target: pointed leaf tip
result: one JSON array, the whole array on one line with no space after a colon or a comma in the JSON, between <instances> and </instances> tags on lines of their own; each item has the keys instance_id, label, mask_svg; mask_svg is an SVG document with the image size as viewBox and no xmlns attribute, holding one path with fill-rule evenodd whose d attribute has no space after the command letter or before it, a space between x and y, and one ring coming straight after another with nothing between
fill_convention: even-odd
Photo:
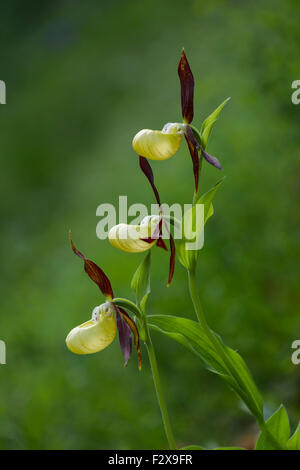
<instances>
[{"instance_id":1,"label":"pointed leaf tip","mask_svg":"<svg viewBox=\"0 0 300 470\"><path fill-rule=\"evenodd\" d=\"M140 264L134 274L131 283L131 287L134 291L136 295L136 301L139 307L144 311L145 305L146 302L151 290L150 285L151 258L151 251L148 251L147 255Z\"/></svg>"},{"instance_id":2,"label":"pointed leaf tip","mask_svg":"<svg viewBox=\"0 0 300 470\"><path fill-rule=\"evenodd\" d=\"M205 150L213 128L218 119L221 112L224 107L231 98L229 97L223 101L204 121L202 125L201 132L201 136L202 146Z\"/></svg>"}]
</instances>

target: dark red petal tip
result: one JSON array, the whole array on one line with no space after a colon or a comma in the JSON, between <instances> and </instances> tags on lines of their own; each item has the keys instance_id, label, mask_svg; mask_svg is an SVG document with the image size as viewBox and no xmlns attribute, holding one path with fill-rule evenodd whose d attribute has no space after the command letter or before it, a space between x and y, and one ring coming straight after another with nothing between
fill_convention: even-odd
<instances>
[{"instance_id":1,"label":"dark red petal tip","mask_svg":"<svg viewBox=\"0 0 300 470\"><path fill-rule=\"evenodd\" d=\"M157 202L159 206L161 205L160 198L158 191L154 183L154 177L153 172L151 166L146 158L139 156L139 164L141 169L147 178L152 188Z\"/></svg>"},{"instance_id":2,"label":"dark red petal tip","mask_svg":"<svg viewBox=\"0 0 300 470\"><path fill-rule=\"evenodd\" d=\"M183 48L178 68L178 74L180 79L181 87L181 100L182 116L184 121L188 123L192 122L193 118L193 109L194 87L194 80L193 75L186 57L184 49Z\"/></svg>"},{"instance_id":3,"label":"dark red petal tip","mask_svg":"<svg viewBox=\"0 0 300 470\"><path fill-rule=\"evenodd\" d=\"M161 238L159 238L156 244L156 246L161 248L166 251L168 251L168 249L163 239Z\"/></svg>"},{"instance_id":4,"label":"dark red petal tip","mask_svg":"<svg viewBox=\"0 0 300 470\"><path fill-rule=\"evenodd\" d=\"M161 203L159 195L156 187L154 183L154 177L152 169L147 159L139 155L139 161L140 167L150 183L155 195L158 205L161 206ZM168 250L162 238L162 231L163 215L161 211L160 213L162 218L161 217L160 221L158 225L158 230L156 229L152 237L144 239L142 240L148 243L152 243L153 240L158 239L156 246L160 247L165 250ZM171 254L169 275L168 284L169 285L172 279L174 271L175 255L175 244L170 233L170 242ZM160 212L161 210L160 206Z\"/></svg>"},{"instance_id":5,"label":"dark red petal tip","mask_svg":"<svg viewBox=\"0 0 300 470\"><path fill-rule=\"evenodd\" d=\"M84 260L84 267L85 271L90 278L94 282L95 282L103 294L108 300L113 300L114 296L110 281L101 268L92 261L86 258L75 246L73 242L71 237L71 233L69 233L69 238L73 252L79 257Z\"/></svg>"},{"instance_id":6,"label":"dark red petal tip","mask_svg":"<svg viewBox=\"0 0 300 470\"><path fill-rule=\"evenodd\" d=\"M172 281L174 273L175 265L175 252L176 254L175 247L175 243L173 238L171 234L170 235L170 255L169 274L167 287L169 287Z\"/></svg>"},{"instance_id":7,"label":"dark red petal tip","mask_svg":"<svg viewBox=\"0 0 300 470\"><path fill-rule=\"evenodd\" d=\"M195 138L192 130L190 126L186 127L185 137L189 150L192 159L195 184L195 192L199 191L198 190L199 180L199 160L198 149L199 145Z\"/></svg>"}]
</instances>

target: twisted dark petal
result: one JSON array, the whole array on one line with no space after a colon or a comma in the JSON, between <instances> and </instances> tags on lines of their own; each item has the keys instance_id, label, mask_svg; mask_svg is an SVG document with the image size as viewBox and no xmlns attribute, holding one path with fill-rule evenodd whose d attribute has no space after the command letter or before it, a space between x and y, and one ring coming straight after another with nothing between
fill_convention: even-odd
<instances>
[{"instance_id":1,"label":"twisted dark petal","mask_svg":"<svg viewBox=\"0 0 300 470\"><path fill-rule=\"evenodd\" d=\"M196 193L198 189L199 179L199 161L198 148L198 144L197 142L193 143L191 137L192 135L195 141L195 139L192 130L188 125L186 129L185 137L190 153L192 160L193 165L193 169L195 184L195 191Z\"/></svg>"},{"instance_id":2,"label":"twisted dark petal","mask_svg":"<svg viewBox=\"0 0 300 470\"><path fill-rule=\"evenodd\" d=\"M143 241L150 244L156 240L157 240L156 246L163 248L165 251L169 251L168 250L162 238L162 215L161 215L159 223L157 224L153 233L151 237L140 239Z\"/></svg>"},{"instance_id":3,"label":"twisted dark petal","mask_svg":"<svg viewBox=\"0 0 300 470\"><path fill-rule=\"evenodd\" d=\"M178 74L180 79L181 87L181 100L182 116L184 120L188 123L192 122L193 118L193 108L194 86L194 80L193 75L186 57L184 50L182 52L180 61L178 67Z\"/></svg>"},{"instance_id":4,"label":"twisted dark petal","mask_svg":"<svg viewBox=\"0 0 300 470\"><path fill-rule=\"evenodd\" d=\"M222 167L220 163L217 158L209 154L204 150L196 139L193 132L191 127L190 126L186 126L186 131L185 135L189 148L193 160L195 179L195 184L197 189L198 187L198 182L199 162L198 149L200 149L202 154L206 161L220 170L222 170ZM198 164L197 163L195 154L194 157L192 153L192 152L196 152L197 156ZM196 175L195 170L197 173L197 178Z\"/></svg>"},{"instance_id":5,"label":"twisted dark petal","mask_svg":"<svg viewBox=\"0 0 300 470\"><path fill-rule=\"evenodd\" d=\"M126 325L133 334L134 338L134 340L138 355L138 364L139 370L141 370L142 364L141 353L138 329L135 322L132 319L126 312L125 310L119 307L117 307L119 311L122 316L123 321L126 322Z\"/></svg>"},{"instance_id":6,"label":"twisted dark petal","mask_svg":"<svg viewBox=\"0 0 300 470\"><path fill-rule=\"evenodd\" d=\"M75 246L71 238L71 234L69 232L69 238L73 252L79 257L84 260L84 269L87 274L93 282L95 282L105 297L111 300L114 296L110 281L106 275L99 266L92 261L86 258Z\"/></svg>"},{"instance_id":7,"label":"twisted dark petal","mask_svg":"<svg viewBox=\"0 0 300 470\"><path fill-rule=\"evenodd\" d=\"M167 287L168 286L171 284L173 278L175 266L175 243L173 238L171 234L170 235L170 255L169 274Z\"/></svg>"},{"instance_id":8,"label":"twisted dark petal","mask_svg":"<svg viewBox=\"0 0 300 470\"><path fill-rule=\"evenodd\" d=\"M209 154L201 148L201 152L206 161L212 165L220 170L222 170L222 166L221 165L217 158Z\"/></svg>"},{"instance_id":9,"label":"twisted dark petal","mask_svg":"<svg viewBox=\"0 0 300 470\"><path fill-rule=\"evenodd\" d=\"M168 249L165 243L162 238L159 238L157 241L156 246L159 247L160 247L166 251L168 251ZM145 242L150 244L158 238L154 238L148 237L150 238L142 238L141 240Z\"/></svg>"},{"instance_id":10,"label":"twisted dark petal","mask_svg":"<svg viewBox=\"0 0 300 470\"><path fill-rule=\"evenodd\" d=\"M124 358L124 366L126 366L127 365L131 355L132 349L132 343L131 330L129 326L124 319L120 309L116 306L114 305L115 310L116 314L118 332L119 334L119 340L121 348Z\"/></svg>"},{"instance_id":11,"label":"twisted dark petal","mask_svg":"<svg viewBox=\"0 0 300 470\"><path fill-rule=\"evenodd\" d=\"M159 206L161 206L161 203L158 191L154 183L154 177L152 169L147 159L139 155L139 161L140 167L150 183L155 195L156 200ZM155 230L152 237L146 238L142 240L148 243L152 243L156 239L158 239L156 246L160 247L166 251L168 250L166 245L162 238L162 225L163 221L162 219L163 215L161 211L161 218L159 222L158 226ZM175 258L174 261L172 259L173 269L174 273L174 268ZM173 274L172 272L171 279L172 279ZM172 257L172 251L171 253L171 259ZM175 244L174 249L175 251ZM170 280L170 273L169 278ZM174 245L174 240L173 243ZM169 281L168 284L169 286Z\"/></svg>"},{"instance_id":12,"label":"twisted dark petal","mask_svg":"<svg viewBox=\"0 0 300 470\"><path fill-rule=\"evenodd\" d=\"M149 244L153 243L153 242L155 239L151 237L147 237L149 238L141 238L141 241L143 241Z\"/></svg>"},{"instance_id":13,"label":"twisted dark petal","mask_svg":"<svg viewBox=\"0 0 300 470\"><path fill-rule=\"evenodd\" d=\"M154 183L154 177L152 169L147 159L141 156L139 156L139 164L141 169L147 178L152 188L157 202L159 206L161 205L160 198L158 191Z\"/></svg>"},{"instance_id":14,"label":"twisted dark petal","mask_svg":"<svg viewBox=\"0 0 300 470\"><path fill-rule=\"evenodd\" d=\"M187 125L186 127L186 131L185 131L189 141L190 141L192 145L198 149L198 148L202 148L201 147L199 143L195 137L194 133L191 127L192 126Z\"/></svg>"},{"instance_id":15,"label":"twisted dark petal","mask_svg":"<svg viewBox=\"0 0 300 470\"><path fill-rule=\"evenodd\" d=\"M158 240L156 246L161 248L166 251L168 251L168 249L163 239L162 238L158 238L160 239Z\"/></svg>"},{"instance_id":16,"label":"twisted dark petal","mask_svg":"<svg viewBox=\"0 0 300 470\"><path fill-rule=\"evenodd\" d=\"M168 281L167 286L169 287L173 278L175 266L175 253L176 255L175 243L172 235L170 232L168 223L165 222L167 221L163 221L164 223L164 225L168 233L170 242L170 253L169 272ZM167 248L165 244L164 244L166 251L167 249Z\"/></svg>"},{"instance_id":17,"label":"twisted dark petal","mask_svg":"<svg viewBox=\"0 0 300 470\"><path fill-rule=\"evenodd\" d=\"M154 235L158 240L156 246L159 247L160 247L166 251L168 251L168 250L164 241L162 237L162 232L163 214L161 210L161 213L159 223L155 230Z\"/></svg>"}]
</instances>

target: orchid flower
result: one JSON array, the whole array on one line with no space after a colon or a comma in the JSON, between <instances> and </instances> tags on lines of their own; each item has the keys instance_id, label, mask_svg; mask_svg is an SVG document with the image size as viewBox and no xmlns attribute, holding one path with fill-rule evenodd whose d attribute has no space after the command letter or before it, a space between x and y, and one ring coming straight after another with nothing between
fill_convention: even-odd
<instances>
[{"instance_id":1,"label":"orchid flower","mask_svg":"<svg viewBox=\"0 0 300 470\"><path fill-rule=\"evenodd\" d=\"M133 139L132 145L134 150L140 156L152 160L165 160L173 156L179 150L183 134L187 143L192 160L195 182L195 192L198 192L199 176L199 155L198 151L200 151L202 156L206 161L220 170L222 170L220 162L214 157L206 152L204 143L202 142L200 132L195 128L190 125L193 120L194 114L194 107L193 103L194 97L194 78L184 51L183 49L178 67L178 73L181 85L181 106L183 123L169 123L164 126L161 131L157 130L144 129L138 132Z\"/></svg>"},{"instance_id":2,"label":"orchid flower","mask_svg":"<svg viewBox=\"0 0 300 470\"><path fill-rule=\"evenodd\" d=\"M76 354L90 354L98 352L109 346L115 338L116 332L118 329L120 344L126 366L131 355L132 349L132 339L131 332L133 335L138 354L138 361L139 369L141 369L141 354L138 329L133 319L128 315L124 309L118 306L113 303L114 294L109 279L99 266L92 261L86 258L75 246L70 235L70 240L72 249L75 254L84 261L84 270L92 281L96 283L102 293L106 298L106 303L96 307L93 310L91 319L76 327L71 330L66 339L66 344L69 350Z\"/></svg>"},{"instance_id":3,"label":"orchid flower","mask_svg":"<svg viewBox=\"0 0 300 470\"><path fill-rule=\"evenodd\" d=\"M159 236L159 230L160 216L154 215L152 216L147 216L141 221L140 225L130 225L122 223L111 228L108 235L110 243L115 247L130 253L136 253L146 251L152 248L152 246L156 243Z\"/></svg>"},{"instance_id":4,"label":"orchid flower","mask_svg":"<svg viewBox=\"0 0 300 470\"><path fill-rule=\"evenodd\" d=\"M109 240L112 245L117 248L130 253L135 253L147 251L155 245L167 251L168 250L162 238L162 234L163 214L161 208L161 202L159 194L155 184L153 172L149 163L146 158L140 156L139 159L140 167L147 178L152 188L158 205L160 209L160 216L155 215L147 216L142 220L140 225L119 224L111 228L108 235ZM170 243L170 252L169 273L167 286L169 286L173 278L175 265L175 243L166 223L165 224L166 228L168 231Z\"/></svg>"}]
</instances>

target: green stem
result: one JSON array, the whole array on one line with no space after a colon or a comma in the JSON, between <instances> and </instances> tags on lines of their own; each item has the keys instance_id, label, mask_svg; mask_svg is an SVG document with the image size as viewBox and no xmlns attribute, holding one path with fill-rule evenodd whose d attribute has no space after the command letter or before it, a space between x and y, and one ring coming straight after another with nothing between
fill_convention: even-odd
<instances>
[{"instance_id":1,"label":"green stem","mask_svg":"<svg viewBox=\"0 0 300 470\"><path fill-rule=\"evenodd\" d=\"M146 334L145 343L147 348L149 359L151 365L152 375L155 387L157 399L158 401L162 417L163 423L169 446L172 451L177 449L171 426L169 417L163 393L161 384L155 352L150 335L147 323L145 318L145 323Z\"/></svg>"},{"instance_id":2,"label":"green stem","mask_svg":"<svg viewBox=\"0 0 300 470\"><path fill-rule=\"evenodd\" d=\"M230 372L237 382L242 385L239 377L236 373L235 368L232 364L231 360L222 345L214 334L210 329L206 320L202 307L198 293L197 289L196 280L195 269L188 272L189 276L189 288L190 294L193 304L198 320L206 335L215 348L216 352L218 352L224 363ZM282 447L268 429L265 421L263 417L259 415L255 416L261 430L267 433L274 446L278 449L282 449Z\"/></svg>"},{"instance_id":3,"label":"green stem","mask_svg":"<svg viewBox=\"0 0 300 470\"><path fill-rule=\"evenodd\" d=\"M233 372L231 364L229 366L229 361L227 355L222 346L217 339L210 329L206 320L198 294L197 290L196 281L195 270L191 270L189 273L189 288L190 294L197 317L200 324L209 340L211 341L215 348L222 358L224 362L230 371Z\"/></svg>"}]
</instances>

